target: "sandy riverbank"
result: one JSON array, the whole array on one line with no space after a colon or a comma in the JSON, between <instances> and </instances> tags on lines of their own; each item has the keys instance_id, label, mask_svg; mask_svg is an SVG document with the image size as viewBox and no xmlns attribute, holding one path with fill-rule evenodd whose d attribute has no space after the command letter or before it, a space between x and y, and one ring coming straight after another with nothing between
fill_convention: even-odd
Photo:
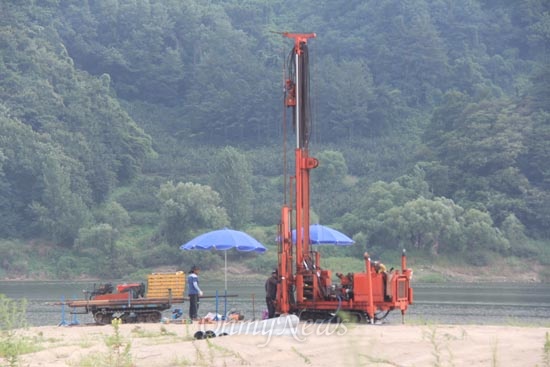
<instances>
[{"instance_id":1,"label":"sandy riverbank","mask_svg":"<svg viewBox=\"0 0 550 367\"><path fill-rule=\"evenodd\" d=\"M132 362L131 366L240 366L244 365L268 367L291 366L418 366L549 366L549 352L545 352L546 333L550 333L550 327L534 327L462 325L369 325L312 326L300 323L295 334L282 336L256 335L232 335L217 337L207 340L196 340L192 337L197 330L214 330L219 325L145 324L135 324L121 325L119 329L123 346L130 343L128 354ZM107 346L106 338L114 334L114 326L108 326L35 327L19 331L19 335L29 336L40 350L20 357L23 366L101 366L109 355L114 356ZM111 361L104 365L116 365Z\"/></svg>"}]
</instances>

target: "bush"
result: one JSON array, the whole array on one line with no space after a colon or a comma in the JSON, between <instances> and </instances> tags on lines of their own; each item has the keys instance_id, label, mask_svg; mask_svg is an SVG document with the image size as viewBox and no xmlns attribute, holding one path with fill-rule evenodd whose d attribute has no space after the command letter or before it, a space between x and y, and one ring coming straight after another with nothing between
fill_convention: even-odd
<instances>
[{"instance_id":1,"label":"bush","mask_svg":"<svg viewBox=\"0 0 550 367\"><path fill-rule=\"evenodd\" d=\"M550 283L550 269L546 268L543 268L539 273L538 275L542 283Z\"/></svg>"},{"instance_id":2,"label":"bush","mask_svg":"<svg viewBox=\"0 0 550 367\"><path fill-rule=\"evenodd\" d=\"M422 283L444 283L448 280L444 275L440 274L430 273L432 274L421 275L416 278L416 281Z\"/></svg>"},{"instance_id":3,"label":"bush","mask_svg":"<svg viewBox=\"0 0 550 367\"><path fill-rule=\"evenodd\" d=\"M255 272L268 274L271 270L276 268L278 260L277 257L277 251L269 251L246 261L245 263L249 269Z\"/></svg>"},{"instance_id":4,"label":"bush","mask_svg":"<svg viewBox=\"0 0 550 367\"><path fill-rule=\"evenodd\" d=\"M143 225L158 225L160 221L160 213L156 212L134 211L136 212L130 212L131 223L134 225L138 226Z\"/></svg>"},{"instance_id":5,"label":"bush","mask_svg":"<svg viewBox=\"0 0 550 367\"><path fill-rule=\"evenodd\" d=\"M79 270L78 261L72 256L63 255L59 259L56 266L57 276L60 278L70 278L76 274Z\"/></svg>"},{"instance_id":6,"label":"bush","mask_svg":"<svg viewBox=\"0 0 550 367\"><path fill-rule=\"evenodd\" d=\"M489 252L483 251L472 251L465 254L465 259L468 264L481 267L482 266L487 266L491 264L492 258L493 258Z\"/></svg>"},{"instance_id":7,"label":"bush","mask_svg":"<svg viewBox=\"0 0 550 367\"><path fill-rule=\"evenodd\" d=\"M24 264L24 253L25 252L21 251L23 244L18 242L12 241L0 241L0 267L4 269L9 272L27 272L27 265Z\"/></svg>"},{"instance_id":8,"label":"bush","mask_svg":"<svg viewBox=\"0 0 550 367\"><path fill-rule=\"evenodd\" d=\"M321 258L321 269L327 269L332 270L332 274L335 276L336 272L346 274L350 272L365 272L365 263L363 259L360 259L348 257L331 257L329 258Z\"/></svg>"},{"instance_id":9,"label":"bush","mask_svg":"<svg viewBox=\"0 0 550 367\"><path fill-rule=\"evenodd\" d=\"M187 272L193 265L197 265L203 270L210 270L223 269L224 267L223 251L215 251L195 250L185 251L179 250L182 254L183 261L181 263L182 268Z\"/></svg>"},{"instance_id":10,"label":"bush","mask_svg":"<svg viewBox=\"0 0 550 367\"><path fill-rule=\"evenodd\" d=\"M173 265L177 264L181 261L182 255L182 251L175 246L171 246L165 243L161 243L149 248L143 249L142 251L138 251L140 260L145 267L152 267L166 265Z\"/></svg>"},{"instance_id":11,"label":"bush","mask_svg":"<svg viewBox=\"0 0 550 367\"><path fill-rule=\"evenodd\" d=\"M522 258L535 258L539 256L540 250L536 244L528 241L524 241L526 242L517 243L511 246L509 251L511 255L516 256Z\"/></svg>"},{"instance_id":12,"label":"bush","mask_svg":"<svg viewBox=\"0 0 550 367\"><path fill-rule=\"evenodd\" d=\"M136 180L136 181L132 186L121 189L114 193L112 199L117 201L119 203L128 211L150 211L152 212L160 210L160 204L156 196L159 183L150 178L143 177Z\"/></svg>"},{"instance_id":13,"label":"bush","mask_svg":"<svg viewBox=\"0 0 550 367\"><path fill-rule=\"evenodd\" d=\"M8 298L0 293L0 356L8 362L8 366L17 366L19 363L19 355L33 350L33 344L25 338L18 336L17 329L26 327L26 300L16 301Z\"/></svg>"}]
</instances>

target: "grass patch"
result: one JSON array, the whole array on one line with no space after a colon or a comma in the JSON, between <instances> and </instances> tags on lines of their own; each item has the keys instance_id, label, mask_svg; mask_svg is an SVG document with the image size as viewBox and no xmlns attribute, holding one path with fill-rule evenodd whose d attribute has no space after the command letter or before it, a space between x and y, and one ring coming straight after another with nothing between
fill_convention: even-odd
<instances>
[{"instance_id":1,"label":"grass patch","mask_svg":"<svg viewBox=\"0 0 550 367\"><path fill-rule=\"evenodd\" d=\"M173 332L169 332L163 324L158 331L151 331L143 329L139 326L134 327L131 331L132 337L146 339L148 345L153 345L169 343L176 342L183 340L188 340L188 337L179 338L177 334Z\"/></svg>"},{"instance_id":2,"label":"grass patch","mask_svg":"<svg viewBox=\"0 0 550 367\"><path fill-rule=\"evenodd\" d=\"M436 367L441 367L442 365L442 358L441 353L442 347L440 342L437 337L437 328L433 327L429 331L424 333L424 337L428 339L428 340L432 346L433 349L432 354L433 355L435 360L433 366Z\"/></svg>"},{"instance_id":3,"label":"grass patch","mask_svg":"<svg viewBox=\"0 0 550 367\"><path fill-rule=\"evenodd\" d=\"M194 331L192 330L191 329L191 324L186 323L185 326L185 340L194 340L193 333L194 335Z\"/></svg>"},{"instance_id":4,"label":"grass patch","mask_svg":"<svg viewBox=\"0 0 550 367\"><path fill-rule=\"evenodd\" d=\"M311 360L309 358L299 351L293 346L291 349L292 349L292 351L302 358L306 364L311 364Z\"/></svg>"},{"instance_id":5,"label":"grass patch","mask_svg":"<svg viewBox=\"0 0 550 367\"><path fill-rule=\"evenodd\" d=\"M545 367L550 367L550 336L548 332L546 332L545 337L545 341L543 349L543 354L542 359L544 364L542 365Z\"/></svg>"},{"instance_id":6,"label":"grass patch","mask_svg":"<svg viewBox=\"0 0 550 367\"><path fill-rule=\"evenodd\" d=\"M193 346L195 347L196 357L195 365L202 366L207 366L211 365L206 359L204 355L198 346L196 342L193 342Z\"/></svg>"},{"instance_id":7,"label":"grass patch","mask_svg":"<svg viewBox=\"0 0 550 367\"><path fill-rule=\"evenodd\" d=\"M95 342L90 338L86 337L82 339L81 339L78 344L80 348L85 349L90 348L95 345Z\"/></svg>"},{"instance_id":8,"label":"grass patch","mask_svg":"<svg viewBox=\"0 0 550 367\"><path fill-rule=\"evenodd\" d=\"M131 331L132 335L132 336L140 338L155 338L164 337L168 336L173 337L177 336L177 334L173 332L169 332L163 324L158 332L152 331L148 331L143 329L139 326L134 327Z\"/></svg>"},{"instance_id":9,"label":"grass patch","mask_svg":"<svg viewBox=\"0 0 550 367\"><path fill-rule=\"evenodd\" d=\"M406 318L405 323L405 324L413 326L418 325L433 326L437 324L438 322L434 320L430 320L425 317L426 316L420 315L416 315L414 316L410 316Z\"/></svg>"},{"instance_id":10,"label":"grass patch","mask_svg":"<svg viewBox=\"0 0 550 367\"><path fill-rule=\"evenodd\" d=\"M360 356L362 356L366 358L369 362L374 364L375 365L388 365L398 367L403 366L400 364L398 364L386 359L382 358L375 357L364 354L360 354Z\"/></svg>"},{"instance_id":11,"label":"grass patch","mask_svg":"<svg viewBox=\"0 0 550 367\"><path fill-rule=\"evenodd\" d=\"M492 347L492 355L491 366L493 367L497 367L498 365L498 339L495 339L493 344Z\"/></svg>"},{"instance_id":12,"label":"grass patch","mask_svg":"<svg viewBox=\"0 0 550 367\"><path fill-rule=\"evenodd\" d=\"M250 362L243 358L239 353L219 345L215 344L209 339L207 339L206 342L208 346L211 350L214 350L223 353L223 356L228 356L233 357L239 360L240 361L240 365L250 365Z\"/></svg>"},{"instance_id":13,"label":"grass patch","mask_svg":"<svg viewBox=\"0 0 550 367\"><path fill-rule=\"evenodd\" d=\"M178 367L182 367L191 366L193 365L191 361L190 360L186 358L180 359L176 357L170 362L170 366Z\"/></svg>"},{"instance_id":14,"label":"grass patch","mask_svg":"<svg viewBox=\"0 0 550 367\"><path fill-rule=\"evenodd\" d=\"M33 353L43 349L37 342L41 338L32 338L19 335L19 329L27 327L26 314L26 309L27 303L25 299L18 301L11 299L0 293L0 357L4 359L9 367L20 365L20 357L22 354Z\"/></svg>"},{"instance_id":15,"label":"grass patch","mask_svg":"<svg viewBox=\"0 0 550 367\"><path fill-rule=\"evenodd\" d=\"M104 342L108 349L107 353L96 353L85 356L75 363L68 363L71 365L82 367L133 367L134 365L133 359L131 355L131 342L122 337L120 330L121 319L113 319L111 323L114 329L114 334L105 337Z\"/></svg>"},{"instance_id":16,"label":"grass patch","mask_svg":"<svg viewBox=\"0 0 550 367\"><path fill-rule=\"evenodd\" d=\"M445 275L436 273L431 273L427 274L422 274L420 275L414 274L418 276L414 279L418 282L423 283L430 283L432 284L437 283L443 283L447 282L447 279Z\"/></svg>"},{"instance_id":17,"label":"grass patch","mask_svg":"<svg viewBox=\"0 0 550 367\"><path fill-rule=\"evenodd\" d=\"M449 347L449 341L454 340L463 340L467 338L467 333L463 328L461 335L458 337L451 334L447 333L440 334L437 327L431 327L423 331L423 338L428 340L432 347L432 354L434 358L433 367L440 367L448 365L453 366L454 364L452 351ZM448 358L445 358L445 354L447 354ZM444 361L447 359L447 363Z\"/></svg>"}]
</instances>

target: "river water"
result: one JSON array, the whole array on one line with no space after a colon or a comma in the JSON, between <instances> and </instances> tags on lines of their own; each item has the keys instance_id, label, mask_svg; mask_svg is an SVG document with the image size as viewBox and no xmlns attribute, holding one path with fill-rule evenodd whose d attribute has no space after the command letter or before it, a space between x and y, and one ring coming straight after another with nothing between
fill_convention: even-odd
<instances>
[{"instance_id":1,"label":"river water","mask_svg":"<svg viewBox=\"0 0 550 367\"><path fill-rule=\"evenodd\" d=\"M409 307L404 322L425 323L515 325L541 325L550 326L550 284L486 283L446 283L442 284L422 283L413 283L414 295L414 304ZM55 304L65 300L84 299L83 289L93 290L94 282L86 282L0 281L0 292L11 299L27 299L27 321L30 326L57 325L63 322L84 324L93 322L91 315L71 315L70 310ZM263 282L228 281L227 302L220 298L217 303L214 298L202 298L198 314L203 316L210 312L223 314L233 310L240 311L247 320L261 318L265 305ZM224 294L224 286L223 282L209 282L201 285L206 295ZM401 323L401 315L399 311L393 311L387 318L388 323ZM180 304L173 307L183 309L185 316L188 310L188 304ZM171 318L171 310L166 310L163 316Z\"/></svg>"}]
</instances>

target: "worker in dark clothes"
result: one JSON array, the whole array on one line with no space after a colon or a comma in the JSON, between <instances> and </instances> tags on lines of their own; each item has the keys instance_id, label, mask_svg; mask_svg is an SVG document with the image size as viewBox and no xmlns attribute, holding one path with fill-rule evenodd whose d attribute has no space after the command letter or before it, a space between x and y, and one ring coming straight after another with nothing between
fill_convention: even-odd
<instances>
[{"instance_id":1,"label":"worker in dark clothes","mask_svg":"<svg viewBox=\"0 0 550 367\"><path fill-rule=\"evenodd\" d=\"M274 270L271 275L266 281L265 285L266 295L266 303L268 310L268 318L274 318L276 309L275 305L277 293L277 288L278 280L277 271Z\"/></svg>"},{"instance_id":2,"label":"worker in dark clothes","mask_svg":"<svg viewBox=\"0 0 550 367\"><path fill-rule=\"evenodd\" d=\"M200 271L199 267L193 266L191 270L187 280L188 284L189 308L189 318L193 320L198 319L199 296L203 296L203 293L199 286L199 277L198 275Z\"/></svg>"}]
</instances>

